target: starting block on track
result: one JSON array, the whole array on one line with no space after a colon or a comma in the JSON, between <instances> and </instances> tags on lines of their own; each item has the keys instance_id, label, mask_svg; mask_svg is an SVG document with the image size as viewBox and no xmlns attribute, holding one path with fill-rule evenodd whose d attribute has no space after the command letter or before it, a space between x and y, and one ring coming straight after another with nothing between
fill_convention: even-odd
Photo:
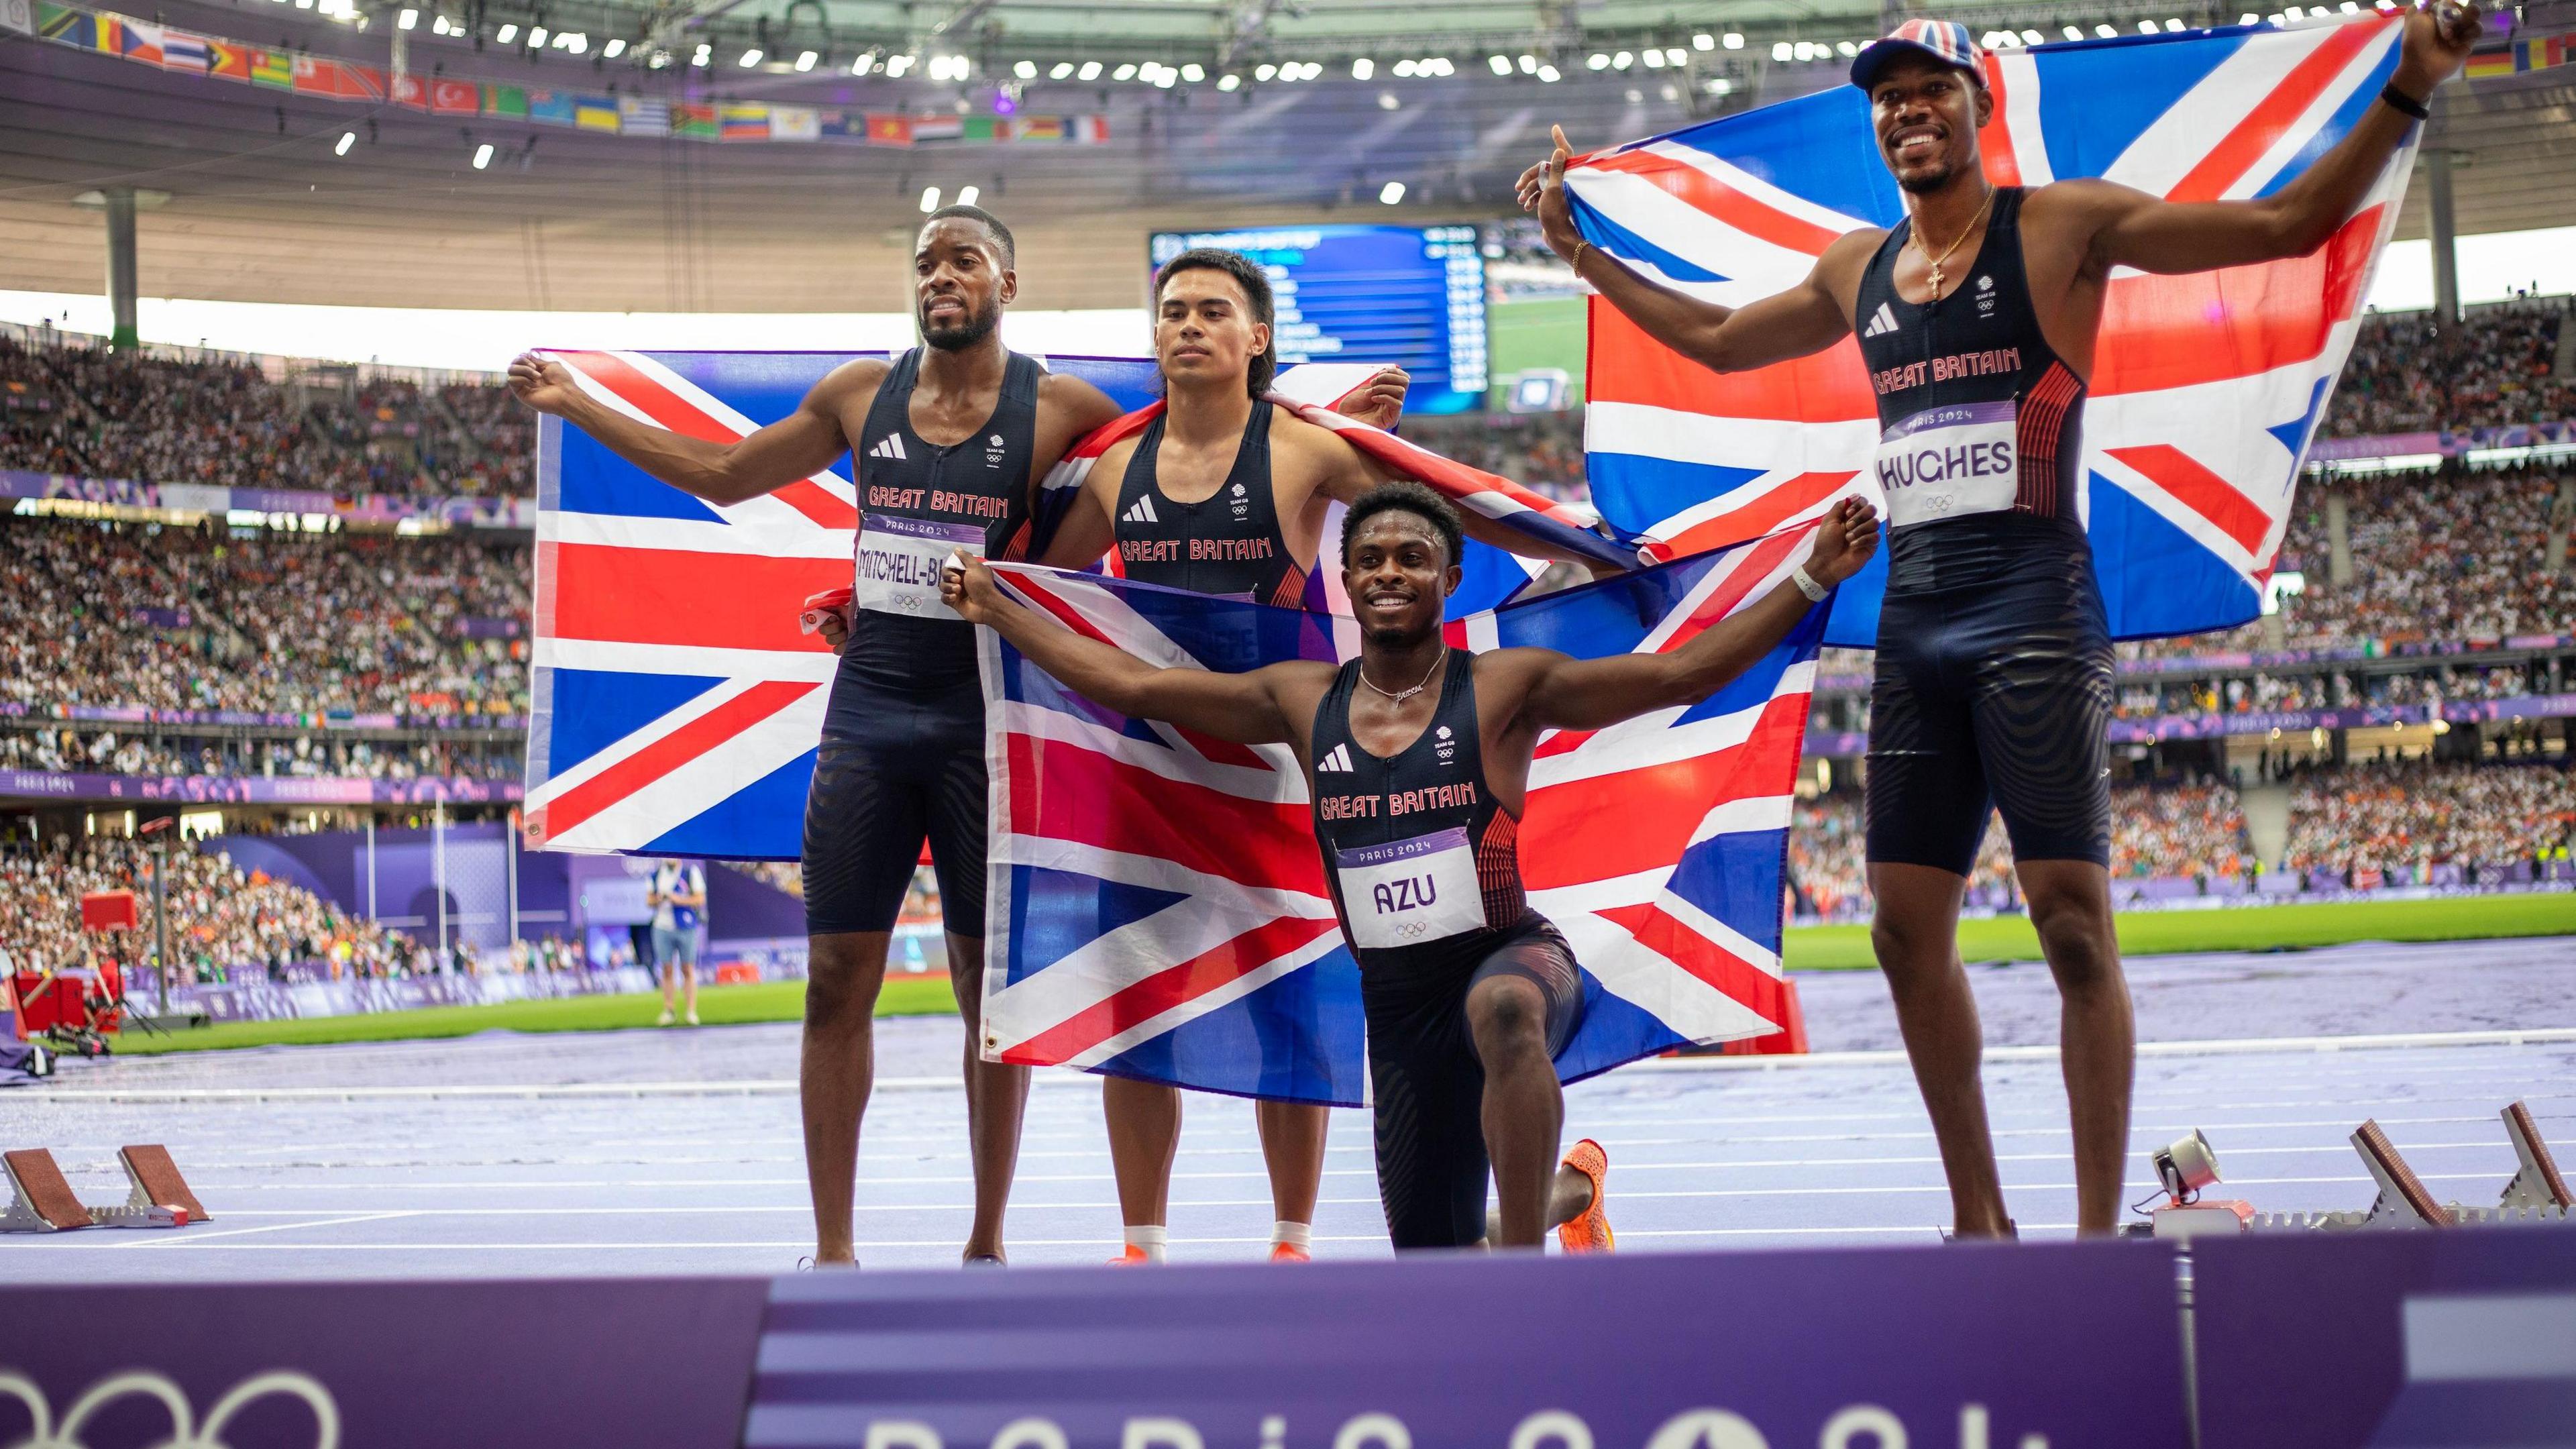
<instances>
[{"instance_id":1,"label":"starting block on track","mask_svg":"<svg viewBox=\"0 0 2576 1449\"><path fill-rule=\"evenodd\" d=\"M2370 1209L2362 1212L2287 1213L2256 1214L2248 1226L2255 1230L2396 1228L2401 1229L2440 1228L2464 1225L2540 1223L2576 1223L2576 1203L2525 1103L2516 1101L2500 1113L2520 1167L2504 1189L2496 1206L2485 1209L2438 1203L2375 1121L2365 1121L2350 1139L2380 1189Z\"/></svg>"},{"instance_id":2,"label":"starting block on track","mask_svg":"<svg viewBox=\"0 0 2576 1449\"><path fill-rule=\"evenodd\" d=\"M48 1150L30 1149L0 1154L13 1195L5 1210L0 1210L0 1232L50 1232L92 1227L117 1228L176 1228L210 1217L187 1184L164 1146L130 1145L119 1148L118 1157L131 1185L124 1203L93 1207L82 1204Z\"/></svg>"}]
</instances>

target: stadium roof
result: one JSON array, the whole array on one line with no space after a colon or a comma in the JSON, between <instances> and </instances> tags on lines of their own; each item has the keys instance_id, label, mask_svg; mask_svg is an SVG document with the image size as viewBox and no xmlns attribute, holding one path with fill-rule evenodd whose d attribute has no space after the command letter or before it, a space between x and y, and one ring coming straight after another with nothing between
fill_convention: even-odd
<instances>
[{"instance_id":1,"label":"stadium roof","mask_svg":"<svg viewBox=\"0 0 2576 1449\"><path fill-rule=\"evenodd\" d=\"M1067 309L1134 305L1142 285L1145 231L1324 219L1429 222L1506 216L1512 177L1542 153L1552 120L1585 146L1650 134L1714 113L1840 83L1840 45L1879 28L1875 0L1680 6L1634 3L1393 7L1342 0L1048 0L910 7L863 0L701 0L683 5L420 1L407 31L397 4L325 19L343 0L304 10L274 0L167 0L160 21L248 44L385 67L399 38L411 76L500 90L601 92L630 102L759 101L947 122L1047 115L1099 144L708 144L537 124L522 115L439 115L180 73L0 33L0 239L20 288L88 292L103 274L102 220L76 199L118 184L147 193L139 258L145 295L376 305L756 311L903 309L903 258L925 189L973 187L1021 233L1025 305ZM2463 233L2576 223L2576 65L2446 88L2431 141L2466 157L2455 181ZM2101 24L2237 18L2132 6L2035 22ZM1941 6L1977 27L2028 21L2035 7ZM2424 233L2419 183L2399 235ZM1773 45L1800 43L1810 58L1773 60ZM891 57L920 57L904 77L884 75ZM1403 183L1401 205L1378 203L1387 182ZM1092 82L1054 71L1099 62ZM1276 72L1291 63L1320 74L1292 82Z\"/></svg>"}]
</instances>

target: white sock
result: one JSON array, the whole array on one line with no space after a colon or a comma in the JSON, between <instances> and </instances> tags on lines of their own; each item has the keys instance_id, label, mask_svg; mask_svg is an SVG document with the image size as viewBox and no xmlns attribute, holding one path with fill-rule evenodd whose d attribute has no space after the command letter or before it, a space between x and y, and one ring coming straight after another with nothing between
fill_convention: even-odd
<instances>
[{"instance_id":1,"label":"white sock","mask_svg":"<svg viewBox=\"0 0 2576 1449\"><path fill-rule=\"evenodd\" d=\"M1284 1220L1278 1220L1274 1222L1273 1245L1289 1245L1304 1251L1310 1249L1311 1226L1307 1223Z\"/></svg>"},{"instance_id":2,"label":"white sock","mask_svg":"<svg viewBox=\"0 0 2576 1449\"><path fill-rule=\"evenodd\" d=\"M1161 1263L1166 1260L1167 1227L1160 1225L1127 1225L1124 1230L1124 1241L1128 1247L1142 1250L1148 1262Z\"/></svg>"}]
</instances>

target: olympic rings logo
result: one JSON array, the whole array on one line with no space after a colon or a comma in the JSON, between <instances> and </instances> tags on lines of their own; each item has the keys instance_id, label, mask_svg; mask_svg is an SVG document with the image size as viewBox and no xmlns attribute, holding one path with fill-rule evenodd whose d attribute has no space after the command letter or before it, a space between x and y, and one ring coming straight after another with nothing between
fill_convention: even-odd
<instances>
[{"instance_id":1,"label":"olympic rings logo","mask_svg":"<svg viewBox=\"0 0 2576 1449\"><path fill-rule=\"evenodd\" d=\"M13 1397L25 1406L32 1422L31 1436L7 1444L0 1449L88 1449L80 1436L91 1417L108 1404L135 1394L161 1402L170 1417L171 1433L156 1449L231 1449L223 1435L232 1418L250 1403L273 1394L302 1400L311 1411L316 1427L315 1449L338 1449L341 1435L340 1415L335 1399L318 1381L298 1371L278 1370L258 1374L236 1385L215 1404L200 1430L186 1392L166 1376L147 1370L130 1370L109 1376L89 1388L71 1407L56 1430L50 1405L41 1389L30 1377L0 1370L0 1396Z\"/></svg>"}]
</instances>

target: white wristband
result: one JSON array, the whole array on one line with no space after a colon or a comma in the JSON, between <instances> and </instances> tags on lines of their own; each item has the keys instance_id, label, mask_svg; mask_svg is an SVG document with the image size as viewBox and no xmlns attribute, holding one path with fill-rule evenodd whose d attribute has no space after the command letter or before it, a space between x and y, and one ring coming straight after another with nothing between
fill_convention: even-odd
<instances>
[{"instance_id":1,"label":"white wristband","mask_svg":"<svg viewBox=\"0 0 2576 1449\"><path fill-rule=\"evenodd\" d=\"M1811 602L1822 602L1828 597L1830 590L1815 580L1801 564L1793 573L1791 580L1803 595Z\"/></svg>"}]
</instances>

